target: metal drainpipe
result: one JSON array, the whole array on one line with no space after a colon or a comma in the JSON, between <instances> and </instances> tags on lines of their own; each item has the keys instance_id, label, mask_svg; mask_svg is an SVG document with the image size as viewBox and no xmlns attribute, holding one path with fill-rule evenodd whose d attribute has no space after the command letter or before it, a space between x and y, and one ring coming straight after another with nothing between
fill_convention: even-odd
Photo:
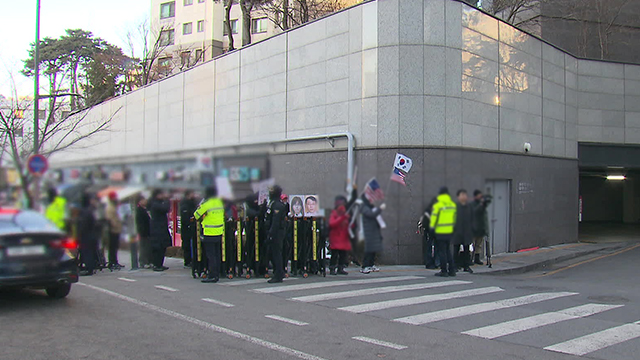
<instances>
[{"instance_id":1,"label":"metal drainpipe","mask_svg":"<svg viewBox=\"0 0 640 360\"><path fill-rule=\"evenodd\" d=\"M353 134L349 132L343 133L338 133L314 136L285 139L273 142L271 143L286 143L307 141L314 140L320 140L324 139L329 140L337 138L346 137L348 142L347 149L348 152L347 157L347 185L346 189L348 194L350 195L353 189L353 182L354 172L355 166L354 161L355 139Z\"/></svg>"}]
</instances>

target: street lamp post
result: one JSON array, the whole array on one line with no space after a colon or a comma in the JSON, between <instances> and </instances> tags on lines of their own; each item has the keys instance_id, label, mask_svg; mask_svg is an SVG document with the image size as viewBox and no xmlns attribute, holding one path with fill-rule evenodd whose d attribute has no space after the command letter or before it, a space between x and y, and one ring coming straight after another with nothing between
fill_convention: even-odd
<instances>
[{"instance_id":1,"label":"street lamp post","mask_svg":"<svg viewBox=\"0 0 640 360\"><path fill-rule=\"evenodd\" d=\"M34 71L35 69L34 78L34 150L34 154L38 152L39 134L39 59L39 46L40 24L40 0L36 0L36 27L34 59Z\"/></svg>"}]
</instances>

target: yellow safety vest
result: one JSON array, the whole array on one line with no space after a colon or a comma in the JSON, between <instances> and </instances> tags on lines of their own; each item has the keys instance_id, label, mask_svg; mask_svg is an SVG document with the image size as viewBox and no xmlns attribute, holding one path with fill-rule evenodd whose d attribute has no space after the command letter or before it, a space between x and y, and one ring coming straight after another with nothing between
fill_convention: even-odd
<instances>
[{"instance_id":1,"label":"yellow safety vest","mask_svg":"<svg viewBox=\"0 0 640 360\"><path fill-rule=\"evenodd\" d=\"M444 235L453 234L456 220L457 207L448 194L442 194L437 197L437 203L433 207L431 217L430 228L435 229L435 233Z\"/></svg>"},{"instance_id":2,"label":"yellow safety vest","mask_svg":"<svg viewBox=\"0 0 640 360\"><path fill-rule=\"evenodd\" d=\"M54 199L52 203L47 207L45 215L48 220L49 220L60 229L64 230L65 226L66 206L66 199L59 196Z\"/></svg>"},{"instance_id":3,"label":"yellow safety vest","mask_svg":"<svg viewBox=\"0 0 640 360\"><path fill-rule=\"evenodd\" d=\"M194 214L196 219L201 221L204 236L216 236L223 235L224 231L225 216L224 205L221 199L217 198L210 198L198 207Z\"/></svg>"}]
</instances>

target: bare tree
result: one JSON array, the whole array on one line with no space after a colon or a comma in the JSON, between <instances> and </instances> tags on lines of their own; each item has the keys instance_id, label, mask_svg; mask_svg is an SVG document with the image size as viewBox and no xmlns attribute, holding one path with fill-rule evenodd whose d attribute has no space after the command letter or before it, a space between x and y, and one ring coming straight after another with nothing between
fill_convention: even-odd
<instances>
[{"instance_id":1,"label":"bare tree","mask_svg":"<svg viewBox=\"0 0 640 360\"><path fill-rule=\"evenodd\" d=\"M223 25L228 38L228 51L235 50L233 34L231 26L231 21L230 16L232 7L236 2L236 0L213 0L217 3L222 2L224 7L225 15L225 19Z\"/></svg>"},{"instance_id":2,"label":"bare tree","mask_svg":"<svg viewBox=\"0 0 640 360\"><path fill-rule=\"evenodd\" d=\"M338 11L346 7L349 4L343 0L272 0L260 6L265 12L270 21L282 30L285 31L292 27L298 26Z\"/></svg>"},{"instance_id":3,"label":"bare tree","mask_svg":"<svg viewBox=\"0 0 640 360\"><path fill-rule=\"evenodd\" d=\"M34 208L36 200L30 188L40 179L30 174L27 168L27 161L32 154L41 154L47 157L64 150L80 147L82 142L102 132L108 131L111 120L120 109L118 109L106 119L101 119L96 122L90 122L89 117L91 109L82 110L64 117L60 108L56 108L48 117L44 125L39 127L39 134L40 142L35 150L33 146L33 131L29 131L34 119L29 115L33 113L33 99L19 98L15 89L15 83L11 74L9 74L13 84L13 93L11 98L4 99L4 103L0 108L0 141L3 145L3 154L8 154L19 176L22 191L27 200L28 206Z\"/></svg>"},{"instance_id":4,"label":"bare tree","mask_svg":"<svg viewBox=\"0 0 640 360\"><path fill-rule=\"evenodd\" d=\"M610 52L609 48L612 43L612 36L627 28L638 29L638 23L630 24L621 18L631 0L544 0L543 19L557 21L575 25L576 31L579 36L575 38L579 56L605 59L609 58Z\"/></svg>"},{"instance_id":5,"label":"bare tree","mask_svg":"<svg viewBox=\"0 0 640 360\"><path fill-rule=\"evenodd\" d=\"M254 9L270 3L273 0L239 0L239 4L241 8L242 12L243 24L243 28L242 45L244 46L248 45L252 43L251 35L252 19L252 12Z\"/></svg>"},{"instance_id":6,"label":"bare tree","mask_svg":"<svg viewBox=\"0 0 640 360\"><path fill-rule=\"evenodd\" d=\"M547 0L494 0L488 1L486 0L482 2L482 9L500 18L508 23L518 27L522 27L533 24L538 22L540 17L540 4ZM466 1L471 3L475 2L473 1ZM475 5L479 4L476 0Z\"/></svg>"},{"instance_id":7,"label":"bare tree","mask_svg":"<svg viewBox=\"0 0 640 360\"><path fill-rule=\"evenodd\" d=\"M138 72L138 86L143 86L159 79L162 75L161 70L157 65L159 59L163 57L166 50L171 44L164 41L163 32L173 30L171 27L162 25L159 29L151 29L148 18L141 22L133 29L129 30L126 34L126 41L129 52L129 56L134 59L139 59L137 69L131 71ZM136 49L141 49L141 54L136 54Z\"/></svg>"}]
</instances>

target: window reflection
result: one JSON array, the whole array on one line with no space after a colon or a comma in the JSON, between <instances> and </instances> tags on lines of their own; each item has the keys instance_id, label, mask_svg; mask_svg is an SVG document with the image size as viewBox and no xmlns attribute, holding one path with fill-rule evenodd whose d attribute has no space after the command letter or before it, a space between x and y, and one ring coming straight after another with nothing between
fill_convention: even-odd
<instances>
[{"instance_id":1,"label":"window reflection","mask_svg":"<svg viewBox=\"0 0 640 360\"><path fill-rule=\"evenodd\" d=\"M463 26L481 33L498 40L498 20L491 17L475 9L463 5L462 16L462 24Z\"/></svg>"}]
</instances>

